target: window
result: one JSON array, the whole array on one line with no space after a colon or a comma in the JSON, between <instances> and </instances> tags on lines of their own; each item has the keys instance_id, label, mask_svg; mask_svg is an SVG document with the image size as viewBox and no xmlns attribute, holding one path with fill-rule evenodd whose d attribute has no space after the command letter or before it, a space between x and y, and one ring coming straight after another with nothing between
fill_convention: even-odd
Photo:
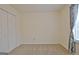
<instances>
[{"instance_id":1,"label":"window","mask_svg":"<svg viewBox=\"0 0 79 59\"><path fill-rule=\"evenodd\" d=\"M79 6L78 8L78 12L77 17L74 28L73 27L74 38L75 40L79 40Z\"/></svg>"}]
</instances>

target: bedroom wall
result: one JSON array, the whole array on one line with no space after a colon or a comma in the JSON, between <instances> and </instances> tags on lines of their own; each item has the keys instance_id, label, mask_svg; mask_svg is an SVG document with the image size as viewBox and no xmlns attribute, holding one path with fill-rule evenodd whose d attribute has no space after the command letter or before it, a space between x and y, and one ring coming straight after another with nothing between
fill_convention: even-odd
<instances>
[{"instance_id":1,"label":"bedroom wall","mask_svg":"<svg viewBox=\"0 0 79 59\"><path fill-rule=\"evenodd\" d=\"M60 12L61 16L60 20L61 18L61 34L62 32L61 37L60 44L62 44L67 50L68 48L69 39L70 27L70 16L69 12L70 14L69 10L69 6L71 5L65 5L65 6Z\"/></svg>"},{"instance_id":2,"label":"bedroom wall","mask_svg":"<svg viewBox=\"0 0 79 59\"><path fill-rule=\"evenodd\" d=\"M31 12L29 13L23 13L22 16L22 22L21 20L22 24L22 44L55 44L59 43L60 38L59 38L61 33L60 30L61 26L60 28L60 20L59 15L61 15L57 12Z\"/></svg>"},{"instance_id":3,"label":"bedroom wall","mask_svg":"<svg viewBox=\"0 0 79 59\"><path fill-rule=\"evenodd\" d=\"M20 23L20 13L17 11L11 6L7 4L0 4L0 8L5 10L15 15L16 15L17 20L16 21L17 33L17 45L18 47L21 43L21 39L20 41L21 37L21 32L20 28L21 30Z\"/></svg>"}]
</instances>

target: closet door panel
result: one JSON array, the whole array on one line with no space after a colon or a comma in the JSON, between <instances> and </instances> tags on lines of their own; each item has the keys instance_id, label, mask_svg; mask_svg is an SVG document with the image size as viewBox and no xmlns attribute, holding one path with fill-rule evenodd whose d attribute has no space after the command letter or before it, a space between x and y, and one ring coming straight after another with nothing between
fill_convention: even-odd
<instances>
[{"instance_id":1,"label":"closet door panel","mask_svg":"<svg viewBox=\"0 0 79 59\"><path fill-rule=\"evenodd\" d=\"M13 38L14 44L13 42L14 48L17 46L16 42L17 44L16 40L17 42L16 37L16 25L15 21L16 23L15 19L16 20L14 15L12 15L12 24L13 28L12 26L13 32Z\"/></svg>"},{"instance_id":2,"label":"closet door panel","mask_svg":"<svg viewBox=\"0 0 79 59\"><path fill-rule=\"evenodd\" d=\"M8 37L7 34L8 34L7 30L8 32L7 27L7 13L3 11L1 11L1 16L0 14L1 18L1 50L2 48L1 52L8 52Z\"/></svg>"},{"instance_id":3,"label":"closet door panel","mask_svg":"<svg viewBox=\"0 0 79 59\"><path fill-rule=\"evenodd\" d=\"M8 34L9 46L9 51L12 50L12 43L11 45L12 41L12 31L11 27L12 27L11 15L9 13L8 16Z\"/></svg>"},{"instance_id":4,"label":"closet door panel","mask_svg":"<svg viewBox=\"0 0 79 59\"><path fill-rule=\"evenodd\" d=\"M9 14L8 15L8 32L9 44L9 51L10 51L16 47L16 43L15 32L15 26L14 28L15 25L14 20L15 20L13 15Z\"/></svg>"}]
</instances>

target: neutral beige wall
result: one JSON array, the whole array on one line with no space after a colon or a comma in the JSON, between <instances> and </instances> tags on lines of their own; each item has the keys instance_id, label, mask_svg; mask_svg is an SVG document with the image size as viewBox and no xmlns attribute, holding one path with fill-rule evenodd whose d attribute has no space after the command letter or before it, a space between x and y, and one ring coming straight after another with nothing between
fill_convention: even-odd
<instances>
[{"instance_id":1,"label":"neutral beige wall","mask_svg":"<svg viewBox=\"0 0 79 59\"><path fill-rule=\"evenodd\" d=\"M9 5L7 4L0 4L0 8L5 10L16 15L17 13L17 11Z\"/></svg>"},{"instance_id":2,"label":"neutral beige wall","mask_svg":"<svg viewBox=\"0 0 79 59\"><path fill-rule=\"evenodd\" d=\"M69 12L70 14L69 9L69 5L65 5L65 7L61 10L60 15L61 13L61 19L60 17L61 21L61 34L62 32L61 37L60 44L62 44L67 50L68 48L69 37L70 29L70 16Z\"/></svg>"},{"instance_id":3,"label":"neutral beige wall","mask_svg":"<svg viewBox=\"0 0 79 59\"><path fill-rule=\"evenodd\" d=\"M59 38L61 33L60 32L60 22L59 15L61 15L57 12L35 12L37 13L33 12L35 13L26 13L22 14L23 17L21 23L22 21L22 43L25 44L55 44L59 43L60 38Z\"/></svg>"},{"instance_id":4,"label":"neutral beige wall","mask_svg":"<svg viewBox=\"0 0 79 59\"><path fill-rule=\"evenodd\" d=\"M21 45L21 41L22 37L21 34L22 36L21 31L21 18L20 13L17 13L17 20L16 21L17 25L16 23L17 27L16 25L17 29L17 40L18 46Z\"/></svg>"},{"instance_id":5,"label":"neutral beige wall","mask_svg":"<svg viewBox=\"0 0 79 59\"><path fill-rule=\"evenodd\" d=\"M16 21L17 34L17 46L20 45L21 41L20 38L21 40L21 35L20 37L21 33L21 32L20 28L21 30L20 26L20 15L18 11L17 11L11 6L7 4L8 5L4 4L0 4L0 8L5 10L15 15L16 15L17 20Z\"/></svg>"}]
</instances>

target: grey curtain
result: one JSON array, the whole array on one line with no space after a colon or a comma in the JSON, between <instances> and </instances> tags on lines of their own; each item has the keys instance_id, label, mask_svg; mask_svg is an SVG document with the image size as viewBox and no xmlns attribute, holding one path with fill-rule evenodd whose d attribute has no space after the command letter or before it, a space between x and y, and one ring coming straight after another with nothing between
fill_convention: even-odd
<instances>
[{"instance_id":1,"label":"grey curtain","mask_svg":"<svg viewBox=\"0 0 79 59\"><path fill-rule=\"evenodd\" d=\"M75 38L74 40L73 28L75 24L76 18L77 20L78 8L78 4L72 4L70 7L70 28L71 30L69 40L69 52L71 53L75 53L76 52L76 48L75 41L74 42Z\"/></svg>"}]
</instances>

